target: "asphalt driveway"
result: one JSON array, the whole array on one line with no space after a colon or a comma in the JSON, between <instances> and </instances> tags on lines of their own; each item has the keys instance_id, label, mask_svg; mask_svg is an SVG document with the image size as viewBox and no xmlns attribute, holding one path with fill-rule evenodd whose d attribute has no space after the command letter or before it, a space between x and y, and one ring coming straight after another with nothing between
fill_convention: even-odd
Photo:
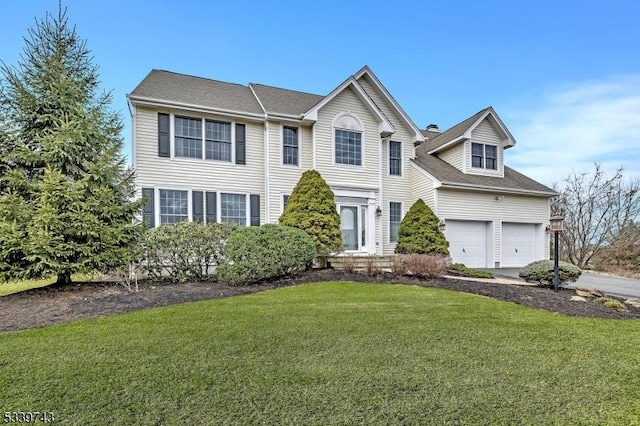
<instances>
[{"instance_id":1,"label":"asphalt driveway","mask_svg":"<svg viewBox=\"0 0 640 426\"><path fill-rule=\"evenodd\" d=\"M598 274L587 271L583 271L581 277L574 283L569 284L565 287L572 288L587 288L600 290L613 296L640 298L640 280ZM493 273L496 276L524 281L518 275L520 268L503 268L501 269L482 269Z\"/></svg>"}]
</instances>

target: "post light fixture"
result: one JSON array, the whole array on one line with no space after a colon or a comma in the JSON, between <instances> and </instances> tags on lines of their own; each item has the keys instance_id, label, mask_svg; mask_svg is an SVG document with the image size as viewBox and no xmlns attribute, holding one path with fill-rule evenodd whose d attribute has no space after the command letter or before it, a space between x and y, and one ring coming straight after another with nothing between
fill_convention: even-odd
<instances>
[{"instance_id":1,"label":"post light fixture","mask_svg":"<svg viewBox=\"0 0 640 426\"><path fill-rule=\"evenodd\" d=\"M561 215L555 215L550 218L550 229L554 234L554 291L557 292L559 291L559 233L563 232L563 223L564 217Z\"/></svg>"},{"instance_id":2,"label":"post light fixture","mask_svg":"<svg viewBox=\"0 0 640 426\"><path fill-rule=\"evenodd\" d=\"M382 214L382 210L380 206L377 206L375 213L377 217L380 217Z\"/></svg>"}]
</instances>

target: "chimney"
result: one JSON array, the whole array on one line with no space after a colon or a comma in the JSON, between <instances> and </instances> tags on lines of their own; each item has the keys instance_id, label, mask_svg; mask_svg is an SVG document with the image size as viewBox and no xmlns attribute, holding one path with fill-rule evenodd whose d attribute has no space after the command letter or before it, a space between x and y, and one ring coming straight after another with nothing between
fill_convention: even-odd
<instances>
[{"instance_id":1,"label":"chimney","mask_svg":"<svg viewBox=\"0 0 640 426\"><path fill-rule=\"evenodd\" d=\"M440 132L439 128L437 124L429 124L426 128L426 132L433 132L438 133Z\"/></svg>"}]
</instances>

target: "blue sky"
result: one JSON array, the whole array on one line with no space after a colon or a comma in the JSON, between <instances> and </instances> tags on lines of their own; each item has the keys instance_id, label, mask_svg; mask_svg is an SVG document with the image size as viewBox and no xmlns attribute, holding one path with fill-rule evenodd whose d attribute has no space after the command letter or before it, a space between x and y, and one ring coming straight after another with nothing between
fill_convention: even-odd
<instances>
[{"instance_id":1,"label":"blue sky","mask_svg":"<svg viewBox=\"0 0 640 426\"><path fill-rule=\"evenodd\" d=\"M420 128L434 122L444 130L491 104L514 135L517 145L506 153L506 164L550 186L572 170L592 170L592 163L599 160L608 171L623 165L629 175L640 176L640 27L640 2L628 0L594 1L403 1L334 1L300 2L282 1L256 2L237 0L232 2L143 0L114 0L102 2L67 0L68 16L93 53L100 72L103 88L114 92L113 108L120 111L125 123L126 154L130 156L130 119L125 98L153 67L242 84L254 82L325 95L366 63ZM48 11L56 13L58 0L4 0L0 22L0 59L10 65L16 64L28 29Z\"/></svg>"}]
</instances>

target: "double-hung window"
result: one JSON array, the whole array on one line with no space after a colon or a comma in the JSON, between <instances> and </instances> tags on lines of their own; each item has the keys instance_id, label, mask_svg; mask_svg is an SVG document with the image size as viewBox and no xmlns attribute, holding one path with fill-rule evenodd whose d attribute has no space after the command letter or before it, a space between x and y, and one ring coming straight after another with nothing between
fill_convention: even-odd
<instances>
[{"instance_id":1,"label":"double-hung window","mask_svg":"<svg viewBox=\"0 0 640 426\"><path fill-rule=\"evenodd\" d=\"M362 165L362 134L359 132L335 129L335 162L339 164L355 165L359 166Z\"/></svg>"},{"instance_id":2,"label":"double-hung window","mask_svg":"<svg viewBox=\"0 0 640 426\"><path fill-rule=\"evenodd\" d=\"M402 167L401 157L402 151L402 146L401 142L397 141L389 141L389 175L399 176L401 175Z\"/></svg>"},{"instance_id":3,"label":"double-hung window","mask_svg":"<svg viewBox=\"0 0 640 426\"><path fill-rule=\"evenodd\" d=\"M290 165L298 165L299 161L298 157L299 149L298 128L283 126L283 164Z\"/></svg>"},{"instance_id":4,"label":"double-hung window","mask_svg":"<svg viewBox=\"0 0 640 426\"><path fill-rule=\"evenodd\" d=\"M390 242L398 242L398 231L402 218L402 204L399 202L389 202L389 208L390 238Z\"/></svg>"},{"instance_id":5,"label":"double-hung window","mask_svg":"<svg viewBox=\"0 0 640 426\"><path fill-rule=\"evenodd\" d=\"M202 121L199 119L195 119L184 117L175 117L175 157L202 158Z\"/></svg>"},{"instance_id":6,"label":"double-hung window","mask_svg":"<svg viewBox=\"0 0 640 426\"><path fill-rule=\"evenodd\" d=\"M171 224L189 220L188 219L188 191L172 190L159 190L160 200L160 224Z\"/></svg>"},{"instance_id":7,"label":"double-hung window","mask_svg":"<svg viewBox=\"0 0 640 426\"><path fill-rule=\"evenodd\" d=\"M226 161L231 161L231 124L229 123L206 120L205 123L205 151L206 159Z\"/></svg>"},{"instance_id":8,"label":"double-hung window","mask_svg":"<svg viewBox=\"0 0 640 426\"><path fill-rule=\"evenodd\" d=\"M233 222L243 226L247 224L246 203L247 197L243 194L237 194L221 193L221 222Z\"/></svg>"},{"instance_id":9,"label":"double-hung window","mask_svg":"<svg viewBox=\"0 0 640 426\"><path fill-rule=\"evenodd\" d=\"M497 146L493 145L484 144L476 143L472 143L471 162L472 167L479 168L483 168L493 170L497 170Z\"/></svg>"}]
</instances>

